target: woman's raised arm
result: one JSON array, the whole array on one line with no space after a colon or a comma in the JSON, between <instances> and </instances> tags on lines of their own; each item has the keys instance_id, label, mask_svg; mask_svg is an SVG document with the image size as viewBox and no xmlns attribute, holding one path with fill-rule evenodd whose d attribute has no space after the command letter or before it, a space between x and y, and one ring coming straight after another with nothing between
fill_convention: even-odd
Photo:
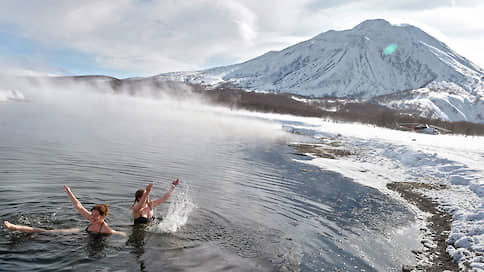
<instances>
[{"instance_id":1,"label":"woman's raised arm","mask_svg":"<svg viewBox=\"0 0 484 272\"><path fill-rule=\"evenodd\" d=\"M169 191L162 197L154 200L149 203L150 207L153 208L161 204L167 200L168 199L175 188L179 183L179 179L177 179L172 182L172 185Z\"/></svg>"},{"instance_id":2,"label":"woman's raised arm","mask_svg":"<svg viewBox=\"0 0 484 272\"><path fill-rule=\"evenodd\" d=\"M65 185L64 188L69 198L73 204L75 209L82 215L85 219L90 220L91 216L91 213L87 210L85 209L81 203L75 196L72 192L69 186Z\"/></svg>"},{"instance_id":3,"label":"woman's raised arm","mask_svg":"<svg viewBox=\"0 0 484 272\"><path fill-rule=\"evenodd\" d=\"M153 183L149 183L151 184L148 184L139 201L133 206L133 210L136 211L137 211L143 207L144 207L147 202L149 194L151 191L154 184Z\"/></svg>"}]
</instances>

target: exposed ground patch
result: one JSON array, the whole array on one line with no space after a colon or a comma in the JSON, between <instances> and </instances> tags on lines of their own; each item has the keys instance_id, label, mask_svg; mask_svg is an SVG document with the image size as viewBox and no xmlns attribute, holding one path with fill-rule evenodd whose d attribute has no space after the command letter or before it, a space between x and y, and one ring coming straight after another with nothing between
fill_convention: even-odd
<instances>
[{"instance_id":1,"label":"exposed ground patch","mask_svg":"<svg viewBox=\"0 0 484 272\"><path fill-rule=\"evenodd\" d=\"M348 156L354 154L350 151L339 147L337 143L333 143L329 145L311 144L292 144L288 145L295 149L295 154L303 156L306 156L306 154L310 154L314 156L324 158L335 159L338 157Z\"/></svg>"},{"instance_id":2,"label":"exposed ground patch","mask_svg":"<svg viewBox=\"0 0 484 272\"><path fill-rule=\"evenodd\" d=\"M418 189L435 190L441 190L447 187L444 185L436 185L411 182L396 182L387 184L387 188L400 193L402 197L419 208L419 209L433 215L428 220L429 224L428 225L430 235L436 246L435 248L429 249L425 252L416 251L417 258L421 256L427 256L432 261L432 265L426 266L421 266L413 267L405 266L401 271L410 271L415 270L420 271L439 272L447 270L448 271L459 271L458 265L452 261L451 257L447 254L446 249L447 245L446 240L451 229L452 216L448 213L438 208L439 204L425 197L421 193L417 191Z\"/></svg>"}]
</instances>

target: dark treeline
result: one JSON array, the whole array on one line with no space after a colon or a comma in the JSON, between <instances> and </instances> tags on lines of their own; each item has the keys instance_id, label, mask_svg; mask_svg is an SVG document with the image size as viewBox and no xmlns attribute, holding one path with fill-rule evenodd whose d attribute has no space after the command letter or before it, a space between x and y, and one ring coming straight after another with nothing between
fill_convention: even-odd
<instances>
[{"instance_id":1,"label":"dark treeline","mask_svg":"<svg viewBox=\"0 0 484 272\"><path fill-rule=\"evenodd\" d=\"M195 91L208 97L211 102L224 105L234 109L245 109L255 111L297 115L301 116L314 117L329 118L346 122L356 122L394 129L401 129L399 124L404 123L419 123L432 125L441 127L449 130L456 134L471 135L484 135L484 125L467 122L448 122L437 119L430 119L406 113L402 113L380 105L368 102L350 102L328 103L328 101L342 100L341 98L323 99L309 99L305 102L292 99L296 95L288 94L250 92L225 86L209 90L205 90L200 87L193 88ZM326 110L331 105L336 109L331 111Z\"/></svg>"}]
</instances>

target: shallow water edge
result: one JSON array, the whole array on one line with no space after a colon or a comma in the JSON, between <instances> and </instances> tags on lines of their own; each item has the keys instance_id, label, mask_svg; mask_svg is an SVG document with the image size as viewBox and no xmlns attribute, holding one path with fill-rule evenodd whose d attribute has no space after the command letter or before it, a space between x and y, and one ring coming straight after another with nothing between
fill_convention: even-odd
<instances>
[{"instance_id":1,"label":"shallow water edge","mask_svg":"<svg viewBox=\"0 0 484 272\"><path fill-rule=\"evenodd\" d=\"M431 250L415 252L417 256L423 256L431 260L431 265L404 266L403 271L413 271L411 270L437 272L445 270L454 271L459 271L458 265L452 261L451 257L447 254L446 250L447 246L446 241L448 234L451 230L452 215L445 211L438 208L439 204L437 202L433 201L417 191L419 189L423 189L440 190L445 189L445 185L435 185L411 182L395 182L387 184L388 189L398 192L405 200L414 205L422 211L431 214L427 219L429 223L427 232L425 236L432 237L435 247L430 249Z\"/></svg>"}]
</instances>

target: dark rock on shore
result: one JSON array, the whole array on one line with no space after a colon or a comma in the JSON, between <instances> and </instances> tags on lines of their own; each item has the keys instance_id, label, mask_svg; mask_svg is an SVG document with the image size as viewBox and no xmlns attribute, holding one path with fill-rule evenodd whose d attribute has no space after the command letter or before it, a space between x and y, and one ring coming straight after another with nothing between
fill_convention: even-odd
<instances>
[{"instance_id":1,"label":"dark rock on shore","mask_svg":"<svg viewBox=\"0 0 484 272\"><path fill-rule=\"evenodd\" d=\"M426 271L431 272L452 271L459 271L458 265L452 261L451 257L447 254L446 249L447 245L446 242L447 236L451 229L452 216L448 213L438 208L439 204L425 197L416 189L437 190L445 189L446 185L436 185L411 182L395 182L387 184L387 188L400 193L402 197L419 208L419 209L433 215L428 219L429 223L428 226L432 239L437 246L428 252L415 252L418 256L421 254L429 254L428 258L432 261L432 265L426 265L414 267L406 266L402 267L402 271Z\"/></svg>"}]
</instances>

